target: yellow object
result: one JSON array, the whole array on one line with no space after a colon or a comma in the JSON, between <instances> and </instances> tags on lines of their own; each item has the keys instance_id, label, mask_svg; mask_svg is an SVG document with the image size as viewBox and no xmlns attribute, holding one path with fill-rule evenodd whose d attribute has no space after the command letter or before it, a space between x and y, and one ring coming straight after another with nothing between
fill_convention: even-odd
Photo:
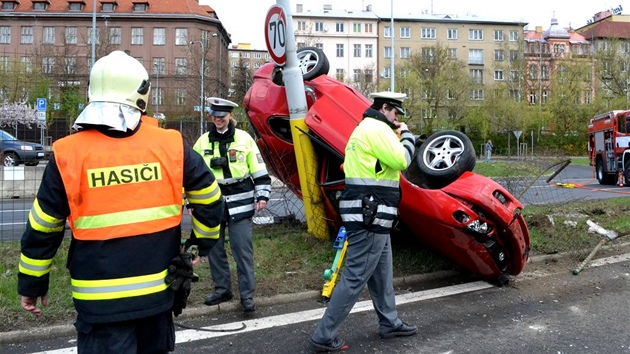
<instances>
[{"instance_id":1,"label":"yellow object","mask_svg":"<svg viewBox=\"0 0 630 354\"><path fill-rule=\"evenodd\" d=\"M559 182L555 184L559 187L566 188L575 188L575 184L571 183L561 183Z\"/></svg>"},{"instance_id":2,"label":"yellow object","mask_svg":"<svg viewBox=\"0 0 630 354\"><path fill-rule=\"evenodd\" d=\"M330 298L333 290L337 282L337 279L344 261L347 249L348 243L345 229L343 225L333 245L333 248L337 249L336 255L331 268L324 271L324 278L326 281L323 286L322 293L322 302L327 302Z\"/></svg>"}]
</instances>

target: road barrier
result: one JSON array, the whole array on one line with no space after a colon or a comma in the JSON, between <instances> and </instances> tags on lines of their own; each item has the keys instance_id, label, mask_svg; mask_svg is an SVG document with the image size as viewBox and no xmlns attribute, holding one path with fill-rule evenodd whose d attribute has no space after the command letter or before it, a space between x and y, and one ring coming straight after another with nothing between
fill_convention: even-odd
<instances>
[{"instance_id":1,"label":"road barrier","mask_svg":"<svg viewBox=\"0 0 630 354\"><path fill-rule=\"evenodd\" d=\"M32 166L16 166L14 167L0 167L0 182L1 198L4 199L29 198L33 198L36 196L44 170L44 167Z\"/></svg>"}]
</instances>

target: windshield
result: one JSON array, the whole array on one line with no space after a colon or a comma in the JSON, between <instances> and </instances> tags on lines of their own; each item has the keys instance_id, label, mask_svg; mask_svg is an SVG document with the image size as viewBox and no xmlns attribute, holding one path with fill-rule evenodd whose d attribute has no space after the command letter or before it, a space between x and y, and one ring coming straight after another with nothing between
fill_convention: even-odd
<instances>
[{"instance_id":1,"label":"windshield","mask_svg":"<svg viewBox=\"0 0 630 354\"><path fill-rule=\"evenodd\" d=\"M4 131L0 130L0 140L16 140L18 139L14 137L10 134Z\"/></svg>"}]
</instances>

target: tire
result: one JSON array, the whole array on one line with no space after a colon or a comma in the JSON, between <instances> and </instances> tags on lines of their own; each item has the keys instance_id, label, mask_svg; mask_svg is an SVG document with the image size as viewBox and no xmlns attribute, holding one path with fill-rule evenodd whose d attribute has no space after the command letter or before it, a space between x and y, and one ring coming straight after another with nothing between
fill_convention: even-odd
<instances>
[{"instance_id":1,"label":"tire","mask_svg":"<svg viewBox=\"0 0 630 354\"><path fill-rule=\"evenodd\" d=\"M3 161L3 165L6 167L18 166L19 165L19 161L14 153L10 152L8 152L4 154Z\"/></svg>"},{"instance_id":2,"label":"tire","mask_svg":"<svg viewBox=\"0 0 630 354\"><path fill-rule=\"evenodd\" d=\"M628 164L625 169L624 174L624 186L629 186L630 184L630 174L629 176L630 170L630 164Z\"/></svg>"},{"instance_id":3,"label":"tire","mask_svg":"<svg viewBox=\"0 0 630 354\"><path fill-rule=\"evenodd\" d=\"M302 73L304 81L312 80L329 72L329 62L323 51L321 49L314 47L305 47L297 51L298 65Z\"/></svg>"},{"instance_id":4,"label":"tire","mask_svg":"<svg viewBox=\"0 0 630 354\"><path fill-rule=\"evenodd\" d=\"M416 150L410 166L405 172L405 176L410 182L427 189L439 189L444 187L456 180L465 172L474 170L476 162L476 155L470 139L464 134L458 131L444 131L432 135L425 140Z\"/></svg>"},{"instance_id":5,"label":"tire","mask_svg":"<svg viewBox=\"0 0 630 354\"><path fill-rule=\"evenodd\" d=\"M596 176L599 183L599 184L604 185L614 185L616 180L615 175L605 173L604 168L603 162L602 160L598 160L596 164Z\"/></svg>"}]
</instances>

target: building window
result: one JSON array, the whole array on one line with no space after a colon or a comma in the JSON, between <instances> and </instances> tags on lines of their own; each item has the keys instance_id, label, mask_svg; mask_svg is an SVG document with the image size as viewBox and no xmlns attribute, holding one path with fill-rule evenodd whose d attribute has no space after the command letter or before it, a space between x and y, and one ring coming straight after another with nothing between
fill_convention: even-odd
<instances>
[{"instance_id":1,"label":"building window","mask_svg":"<svg viewBox=\"0 0 630 354\"><path fill-rule=\"evenodd\" d=\"M133 11L136 12L146 12L148 7L148 4L146 3L134 3L133 6Z\"/></svg>"},{"instance_id":2,"label":"building window","mask_svg":"<svg viewBox=\"0 0 630 354\"><path fill-rule=\"evenodd\" d=\"M23 72L27 73L31 73L32 71L32 67L31 58L29 57L21 57L21 62L23 70Z\"/></svg>"},{"instance_id":3,"label":"building window","mask_svg":"<svg viewBox=\"0 0 630 354\"><path fill-rule=\"evenodd\" d=\"M336 47L336 57L344 57L344 44L337 44Z\"/></svg>"},{"instance_id":4,"label":"building window","mask_svg":"<svg viewBox=\"0 0 630 354\"><path fill-rule=\"evenodd\" d=\"M55 44L55 27L52 27L47 26L43 27L43 38L42 43L45 44Z\"/></svg>"},{"instance_id":5,"label":"building window","mask_svg":"<svg viewBox=\"0 0 630 354\"><path fill-rule=\"evenodd\" d=\"M174 92L175 94L175 105L182 106L186 104L186 90L182 88L176 88Z\"/></svg>"},{"instance_id":6,"label":"building window","mask_svg":"<svg viewBox=\"0 0 630 354\"><path fill-rule=\"evenodd\" d=\"M92 42L92 36L93 30L90 26L90 28L88 28L88 36L87 40L88 44L91 44ZM94 36L96 39L96 44L100 44L100 35L99 37L100 32L100 28L96 28L95 36Z\"/></svg>"},{"instance_id":7,"label":"building window","mask_svg":"<svg viewBox=\"0 0 630 354\"><path fill-rule=\"evenodd\" d=\"M353 47L353 56L356 57L361 57L361 44L354 44Z\"/></svg>"},{"instance_id":8,"label":"building window","mask_svg":"<svg viewBox=\"0 0 630 354\"><path fill-rule=\"evenodd\" d=\"M101 6L101 10L104 12L113 12L115 11L116 3L114 2L110 3L102 3Z\"/></svg>"},{"instance_id":9,"label":"building window","mask_svg":"<svg viewBox=\"0 0 630 354\"><path fill-rule=\"evenodd\" d=\"M131 44L134 45L143 45L143 32L144 28L136 27L131 29Z\"/></svg>"},{"instance_id":10,"label":"building window","mask_svg":"<svg viewBox=\"0 0 630 354\"><path fill-rule=\"evenodd\" d=\"M2 10L15 10L15 9L17 6L17 2L15 1L3 1L2 4Z\"/></svg>"},{"instance_id":11,"label":"building window","mask_svg":"<svg viewBox=\"0 0 630 354\"><path fill-rule=\"evenodd\" d=\"M324 29L324 23L322 22L316 22L315 25L315 31L318 32L322 32L326 31Z\"/></svg>"},{"instance_id":12,"label":"building window","mask_svg":"<svg viewBox=\"0 0 630 354\"><path fill-rule=\"evenodd\" d=\"M385 26L384 29L384 37L387 38L391 38L392 36L392 28L389 26Z\"/></svg>"},{"instance_id":13,"label":"building window","mask_svg":"<svg viewBox=\"0 0 630 354\"><path fill-rule=\"evenodd\" d=\"M400 50L400 58L409 58L410 56L411 51L410 47L401 47Z\"/></svg>"},{"instance_id":14,"label":"building window","mask_svg":"<svg viewBox=\"0 0 630 354\"><path fill-rule=\"evenodd\" d=\"M373 24L371 23L365 23L364 27L365 29L365 33L373 33Z\"/></svg>"},{"instance_id":15,"label":"building window","mask_svg":"<svg viewBox=\"0 0 630 354\"><path fill-rule=\"evenodd\" d=\"M519 40L519 36L518 31L514 30L510 30L512 31L509 31L509 41L517 41Z\"/></svg>"},{"instance_id":16,"label":"building window","mask_svg":"<svg viewBox=\"0 0 630 354\"><path fill-rule=\"evenodd\" d=\"M33 42L33 28L29 26L23 26L25 27L21 27L21 39L20 43L23 44L32 44Z\"/></svg>"},{"instance_id":17,"label":"building window","mask_svg":"<svg viewBox=\"0 0 630 354\"><path fill-rule=\"evenodd\" d=\"M362 24L360 23L353 23L353 33L361 33Z\"/></svg>"},{"instance_id":18,"label":"building window","mask_svg":"<svg viewBox=\"0 0 630 354\"><path fill-rule=\"evenodd\" d=\"M306 31L306 22L304 21L298 21L297 24L297 30L300 31Z\"/></svg>"},{"instance_id":19,"label":"building window","mask_svg":"<svg viewBox=\"0 0 630 354\"><path fill-rule=\"evenodd\" d=\"M52 74L54 73L55 59L54 57L44 57L42 60L42 73L47 74Z\"/></svg>"},{"instance_id":20,"label":"building window","mask_svg":"<svg viewBox=\"0 0 630 354\"><path fill-rule=\"evenodd\" d=\"M11 27L7 26L0 26L0 44L10 44L11 42Z\"/></svg>"},{"instance_id":21,"label":"building window","mask_svg":"<svg viewBox=\"0 0 630 354\"><path fill-rule=\"evenodd\" d=\"M494 40L496 41L503 42L504 40L504 31L500 30L494 30Z\"/></svg>"},{"instance_id":22,"label":"building window","mask_svg":"<svg viewBox=\"0 0 630 354\"><path fill-rule=\"evenodd\" d=\"M44 1L33 1L32 8L35 11L45 11L47 8L48 3Z\"/></svg>"},{"instance_id":23,"label":"building window","mask_svg":"<svg viewBox=\"0 0 630 354\"><path fill-rule=\"evenodd\" d=\"M529 79L537 79L538 77L538 73L537 66L535 65L530 65L529 68Z\"/></svg>"},{"instance_id":24,"label":"building window","mask_svg":"<svg viewBox=\"0 0 630 354\"><path fill-rule=\"evenodd\" d=\"M475 89L471 91L470 98L472 100L483 100L484 98L484 91L481 89Z\"/></svg>"},{"instance_id":25,"label":"building window","mask_svg":"<svg viewBox=\"0 0 630 354\"><path fill-rule=\"evenodd\" d=\"M159 45L161 46L166 44L166 29L164 28L154 28L153 33L153 45Z\"/></svg>"},{"instance_id":26,"label":"building window","mask_svg":"<svg viewBox=\"0 0 630 354\"><path fill-rule=\"evenodd\" d=\"M447 39L451 40L455 40L458 39L458 31L459 30L450 28L451 29L447 29Z\"/></svg>"},{"instance_id":27,"label":"building window","mask_svg":"<svg viewBox=\"0 0 630 354\"><path fill-rule=\"evenodd\" d=\"M66 57L64 60L65 63L64 68L64 74L69 75L73 75L77 74L78 70L77 69L77 62L76 58L72 57Z\"/></svg>"},{"instance_id":28,"label":"building window","mask_svg":"<svg viewBox=\"0 0 630 354\"><path fill-rule=\"evenodd\" d=\"M175 40L175 45L188 45L188 34L187 29L183 28L176 28L175 33L176 33Z\"/></svg>"},{"instance_id":29,"label":"building window","mask_svg":"<svg viewBox=\"0 0 630 354\"><path fill-rule=\"evenodd\" d=\"M435 39L436 37L436 28L421 28L421 38L424 39Z\"/></svg>"},{"instance_id":30,"label":"building window","mask_svg":"<svg viewBox=\"0 0 630 354\"><path fill-rule=\"evenodd\" d=\"M336 32L339 33L344 33L344 23L342 23L338 22L337 24L336 22Z\"/></svg>"},{"instance_id":31,"label":"building window","mask_svg":"<svg viewBox=\"0 0 630 354\"><path fill-rule=\"evenodd\" d=\"M529 100L530 104L535 104L537 103L537 99L536 92L534 91L530 91L529 96Z\"/></svg>"},{"instance_id":32,"label":"building window","mask_svg":"<svg viewBox=\"0 0 630 354\"><path fill-rule=\"evenodd\" d=\"M355 82L359 82L361 77L361 69L354 69L353 72L353 81Z\"/></svg>"},{"instance_id":33,"label":"building window","mask_svg":"<svg viewBox=\"0 0 630 354\"><path fill-rule=\"evenodd\" d=\"M469 40L483 40L483 30L479 29L469 29Z\"/></svg>"},{"instance_id":34,"label":"building window","mask_svg":"<svg viewBox=\"0 0 630 354\"><path fill-rule=\"evenodd\" d=\"M519 58L519 51L517 50L510 50L510 62L513 62L518 60Z\"/></svg>"},{"instance_id":35,"label":"building window","mask_svg":"<svg viewBox=\"0 0 630 354\"><path fill-rule=\"evenodd\" d=\"M242 54L242 58L247 59L251 58L250 57L250 53L246 52L243 52Z\"/></svg>"},{"instance_id":36,"label":"building window","mask_svg":"<svg viewBox=\"0 0 630 354\"><path fill-rule=\"evenodd\" d=\"M391 76L391 67L387 66L389 67L385 67L382 73L382 77L385 78L390 78Z\"/></svg>"},{"instance_id":37,"label":"building window","mask_svg":"<svg viewBox=\"0 0 630 354\"><path fill-rule=\"evenodd\" d=\"M258 60L262 59L262 53L258 52L255 52L253 58L254 56L254 59Z\"/></svg>"},{"instance_id":38,"label":"building window","mask_svg":"<svg viewBox=\"0 0 630 354\"><path fill-rule=\"evenodd\" d=\"M175 58L175 75L185 76L188 75L188 60L185 58Z\"/></svg>"},{"instance_id":39,"label":"building window","mask_svg":"<svg viewBox=\"0 0 630 354\"><path fill-rule=\"evenodd\" d=\"M160 75L164 76L165 72L165 58L161 57L157 58L153 58L153 63L152 61L153 67L152 66L153 71L153 74L157 76Z\"/></svg>"},{"instance_id":40,"label":"building window","mask_svg":"<svg viewBox=\"0 0 630 354\"><path fill-rule=\"evenodd\" d=\"M115 45L120 45L122 40L122 35L121 28L119 27L112 27L110 28L109 29L109 43Z\"/></svg>"},{"instance_id":41,"label":"building window","mask_svg":"<svg viewBox=\"0 0 630 354\"><path fill-rule=\"evenodd\" d=\"M366 44L365 47L365 56L366 58L370 58L373 57L373 45L371 44Z\"/></svg>"},{"instance_id":42,"label":"building window","mask_svg":"<svg viewBox=\"0 0 630 354\"><path fill-rule=\"evenodd\" d=\"M422 61L425 63L434 63L436 54L435 52L435 48L433 48L429 47L429 48L425 47L421 48L421 53Z\"/></svg>"},{"instance_id":43,"label":"building window","mask_svg":"<svg viewBox=\"0 0 630 354\"><path fill-rule=\"evenodd\" d=\"M336 69L336 76L335 74L336 80L343 82L344 80L344 69Z\"/></svg>"},{"instance_id":44,"label":"building window","mask_svg":"<svg viewBox=\"0 0 630 354\"><path fill-rule=\"evenodd\" d=\"M317 43L316 42L315 47L323 51L323 43ZM267 60L271 59L269 57L269 53L266 53L265 58Z\"/></svg>"},{"instance_id":45,"label":"building window","mask_svg":"<svg viewBox=\"0 0 630 354\"><path fill-rule=\"evenodd\" d=\"M65 43L68 44L77 44L78 32L78 28L76 27L66 27L65 30Z\"/></svg>"},{"instance_id":46,"label":"building window","mask_svg":"<svg viewBox=\"0 0 630 354\"><path fill-rule=\"evenodd\" d=\"M494 73L494 80L497 81L504 81L504 74L503 70L495 70Z\"/></svg>"},{"instance_id":47,"label":"building window","mask_svg":"<svg viewBox=\"0 0 630 354\"><path fill-rule=\"evenodd\" d=\"M483 50L481 49L469 49L469 64L475 64L482 65L483 63Z\"/></svg>"},{"instance_id":48,"label":"building window","mask_svg":"<svg viewBox=\"0 0 630 354\"><path fill-rule=\"evenodd\" d=\"M477 84L483 84L483 70L481 69L470 69L470 78L472 83Z\"/></svg>"},{"instance_id":49,"label":"building window","mask_svg":"<svg viewBox=\"0 0 630 354\"><path fill-rule=\"evenodd\" d=\"M497 61L504 61L504 50L499 50L501 49L494 51L494 60Z\"/></svg>"},{"instance_id":50,"label":"building window","mask_svg":"<svg viewBox=\"0 0 630 354\"><path fill-rule=\"evenodd\" d=\"M409 27L401 27L400 30L400 38L410 38L411 36L411 28Z\"/></svg>"},{"instance_id":51,"label":"building window","mask_svg":"<svg viewBox=\"0 0 630 354\"><path fill-rule=\"evenodd\" d=\"M387 45L384 49L384 58L392 58L392 47L388 46Z\"/></svg>"},{"instance_id":52,"label":"building window","mask_svg":"<svg viewBox=\"0 0 630 354\"><path fill-rule=\"evenodd\" d=\"M447 52L450 59L457 59L457 49L455 48L447 48Z\"/></svg>"},{"instance_id":53,"label":"building window","mask_svg":"<svg viewBox=\"0 0 630 354\"><path fill-rule=\"evenodd\" d=\"M69 5L69 10L72 11L82 11L84 6L84 3L82 2L70 2Z\"/></svg>"}]
</instances>

